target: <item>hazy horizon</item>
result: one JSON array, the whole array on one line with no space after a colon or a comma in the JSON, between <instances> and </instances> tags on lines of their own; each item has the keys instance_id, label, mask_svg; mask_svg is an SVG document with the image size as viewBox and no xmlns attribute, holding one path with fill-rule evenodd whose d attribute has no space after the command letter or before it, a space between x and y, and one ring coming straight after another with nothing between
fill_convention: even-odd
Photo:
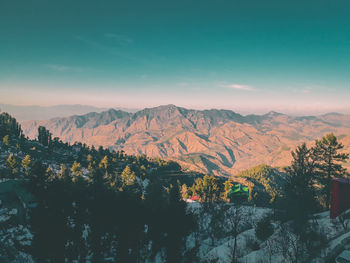
<instances>
[{"instance_id":1,"label":"hazy horizon","mask_svg":"<svg viewBox=\"0 0 350 263\"><path fill-rule=\"evenodd\" d=\"M134 107L122 107L117 105L108 107L101 107L93 105L83 104L55 104L49 105L27 104L19 105L3 103L0 100L0 111L7 111L10 109L16 108L16 110L20 110L22 107L26 110L33 109L31 110L54 109L60 108L63 109L67 108L76 107L86 108L85 110L76 112L78 113L67 114L67 113L61 116L70 116L75 114L80 115L95 111L98 112L106 111L110 109L117 109L133 113L142 110L146 108L153 108L161 106L172 105L188 109L197 110L210 110L214 109L221 110L230 110L235 112L244 116L252 114L261 115L266 114L270 112L276 112L292 116L307 116L314 115L314 116L327 114L329 113L350 114L350 111L323 110L313 111L308 111L304 109L289 110L285 108L275 109L277 108L268 108L268 107L259 109L247 108L241 108L233 107L229 108L217 107L190 107L176 104L172 103L166 104L148 105L150 106L136 108ZM30 115L30 112L22 112L29 115ZM57 117L61 117L58 111ZM69 109L72 111L75 109ZM90 111L86 109L92 109Z\"/></svg>"}]
</instances>

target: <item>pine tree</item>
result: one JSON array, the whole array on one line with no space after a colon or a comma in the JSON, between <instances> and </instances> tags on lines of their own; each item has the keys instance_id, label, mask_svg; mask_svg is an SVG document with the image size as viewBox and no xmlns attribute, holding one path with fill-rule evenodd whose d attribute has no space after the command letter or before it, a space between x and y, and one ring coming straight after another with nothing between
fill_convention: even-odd
<instances>
[{"instance_id":1,"label":"pine tree","mask_svg":"<svg viewBox=\"0 0 350 263\"><path fill-rule=\"evenodd\" d=\"M93 159L92 155L90 154L89 153L87 157L88 165L92 165Z\"/></svg>"},{"instance_id":2,"label":"pine tree","mask_svg":"<svg viewBox=\"0 0 350 263\"><path fill-rule=\"evenodd\" d=\"M24 168L25 172L25 173L28 177L30 174L30 168L32 160L31 159L30 155L26 155L24 159L22 161L22 167Z\"/></svg>"},{"instance_id":3,"label":"pine tree","mask_svg":"<svg viewBox=\"0 0 350 263\"><path fill-rule=\"evenodd\" d=\"M10 143L10 140L9 135L5 135L3 138L3 142L6 147L8 147Z\"/></svg>"},{"instance_id":4,"label":"pine tree","mask_svg":"<svg viewBox=\"0 0 350 263\"><path fill-rule=\"evenodd\" d=\"M203 179L201 178L196 178L194 183L191 188L191 190L194 196L198 196L203 202L205 197L203 182Z\"/></svg>"},{"instance_id":5,"label":"pine tree","mask_svg":"<svg viewBox=\"0 0 350 263\"><path fill-rule=\"evenodd\" d=\"M196 178L194 183L192 187L191 188L192 193L197 196L200 197L201 201L206 202L214 202L218 200L220 196L220 189L218 181L218 179L214 176L204 175L203 179L199 178Z\"/></svg>"},{"instance_id":6,"label":"pine tree","mask_svg":"<svg viewBox=\"0 0 350 263\"><path fill-rule=\"evenodd\" d=\"M74 162L71 169L72 173L73 177L74 176L72 180L73 182L77 182L82 174L82 171L81 164L75 161Z\"/></svg>"},{"instance_id":7,"label":"pine tree","mask_svg":"<svg viewBox=\"0 0 350 263\"><path fill-rule=\"evenodd\" d=\"M182 200L179 187L179 181L173 185L170 186L169 193L169 201L165 211L167 216L167 224L166 228L167 236L164 243L167 251L167 262L171 263L182 262L182 252L184 248L184 244L183 240L185 236L189 233L193 226L193 221L191 217L187 214L186 209L186 203Z\"/></svg>"},{"instance_id":8,"label":"pine tree","mask_svg":"<svg viewBox=\"0 0 350 263\"><path fill-rule=\"evenodd\" d=\"M67 181L68 181L69 177L70 179L69 171L66 165L65 164L61 164L60 169L61 167L61 171L59 177L59 178L64 180Z\"/></svg>"},{"instance_id":9,"label":"pine tree","mask_svg":"<svg viewBox=\"0 0 350 263\"><path fill-rule=\"evenodd\" d=\"M38 129L38 139L39 143L40 143L45 146L49 146L50 145L52 140L52 136L50 132L43 126L39 126Z\"/></svg>"},{"instance_id":10,"label":"pine tree","mask_svg":"<svg viewBox=\"0 0 350 263\"><path fill-rule=\"evenodd\" d=\"M231 180L227 180L224 182L224 186L223 199L226 201L230 201L229 194L230 190L232 189L233 183Z\"/></svg>"},{"instance_id":11,"label":"pine tree","mask_svg":"<svg viewBox=\"0 0 350 263\"><path fill-rule=\"evenodd\" d=\"M0 114L0 139L1 139L5 136L10 134L10 135L14 137L19 138L22 136L22 132L21 127L17 122L15 118L12 117L7 113L4 112Z\"/></svg>"},{"instance_id":12,"label":"pine tree","mask_svg":"<svg viewBox=\"0 0 350 263\"><path fill-rule=\"evenodd\" d=\"M101 161L99 165L99 167L105 169L106 172L108 168L108 157L107 155L105 156L104 157Z\"/></svg>"},{"instance_id":13,"label":"pine tree","mask_svg":"<svg viewBox=\"0 0 350 263\"><path fill-rule=\"evenodd\" d=\"M220 195L219 190L219 188L218 179L214 177L216 176L211 176L205 175L203 178L204 197L204 201L207 202L212 202L217 201Z\"/></svg>"},{"instance_id":14,"label":"pine tree","mask_svg":"<svg viewBox=\"0 0 350 263\"><path fill-rule=\"evenodd\" d=\"M136 178L135 173L131 171L130 167L127 165L123 171L121 175L122 183L123 187L128 186L130 186L134 184Z\"/></svg>"},{"instance_id":15,"label":"pine tree","mask_svg":"<svg viewBox=\"0 0 350 263\"><path fill-rule=\"evenodd\" d=\"M286 168L287 180L285 187L285 200L287 211L287 216L293 220L296 231L300 234L305 229L308 218L315 210L316 206L314 189L313 184L315 176L315 163L313 159L313 155L312 150L308 149L305 143L304 143L295 150L292 154L293 159L291 164L292 165Z\"/></svg>"},{"instance_id":16,"label":"pine tree","mask_svg":"<svg viewBox=\"0 0 350 263\"><path fill-rule=\"evenodd\" d=\"M314 149L314 153L316 161L317 171L318 176L317 177L318 182L324 187L322 193L325 197L325 205L327 209L329 208L331 187L332 179L335 178L344 177L346 174L346 169L342 167L342 163L349 159L349 154L339 152L344 148L343 144L339 143L333 133L325 135L321 140L316 140Z\"/></svg>"},{"instance_id":17,"label":"pine tree","mask_svg":"<svg viewBox=\"0 0 350 263\"><path fill-rule=\"evenodd\" d=\"M188 189L187 185L185 184L184 183L181 187L181 195L183 199L185 199L189 198Z\"/></svg>"},{"instance_id":18,"label":"pine tree","mask_svg":"<svg viewBox=\"0 0 350 263\"><path fill-rule=\"evenodd\" d=\"M14 155L11 153L8 158L6 164L8 168L11 172L12 177L16 177L15 176L18 172L18 163Z\"/></svg>"}]
</instances>

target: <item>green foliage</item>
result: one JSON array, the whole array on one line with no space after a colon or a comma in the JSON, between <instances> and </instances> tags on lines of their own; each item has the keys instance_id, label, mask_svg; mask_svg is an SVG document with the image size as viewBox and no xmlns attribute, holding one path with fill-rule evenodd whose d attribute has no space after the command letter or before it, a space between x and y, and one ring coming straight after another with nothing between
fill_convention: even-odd
<instances>
[{"instance_id":1,"label":"green foliage","mask_svg":"<svg viewBox=\"0 0 350 263\"><path fill-rule=\"evenodd\" d=\"M4 145L8 147L10 144L10 139L9 135L5 135L3 138L3 141Z\"/></svg>"},{"instance_id":2,"label":"green foliage","mask_svg":"<svg viewBox=\"0 0 350 263\"><path fill-rule=\"evenodd\" d=\"M15 118L12 117L7 113L4 112L0 114L0 139L3 139L6 135L10 135L14 137L15 138L19 138L22 136L22 132L21 127L17 122Z\"/></svg>"},{"instance_id":3,"label":"green foliage","mask_svg":"<svg viewBox=\"0 0 350 263\"><path fill-rule=\"evenodd\" d=\"M135 182L136 177L134 172L131 171L130 166L127 165L123 171L121 175L122 185L124 187L130 186L134 184Z\"/></svg>"},{"instance_id":4,"label":"green foliage","mask_svg":"<svg viewBox=\"0 0 350 263\"><path fill-rule=\"evenodd\" d=\"M234 183L230 180L226 180L224 183L224 187L223 198L225 201L230 201L229 194L232 188L233 184Z\"/></svg>"},{"instance_id":5,"label":"green foliage","mask_svg":"<svg viewBox=\"0 0 350 263\"><path fill-rule=\"evenodd\" d=\"M256 236L259 240L264 241L270 237L273 234L274 230L273 226L271 222L270 217L266 216L259 220L256 226L255 231Z\"/></svg>"},{"instance_id":6,"label":"green foliage","mask_svg":"<svg viewBox=\"0 0 350 263\"><path fill-rule=\"evenodd\" d=\"M106 172L108 168L108 156L106 155L101 161L99 165L99 167L104 169Z\"/></svg>"},{"instance_id":7,"label":"green foliage","mask_svg":"<svg viewBox=\"0 0 350 263\"><path fill-rule=\"evenodd\" d=\"M12 177L15 177L18 172L18 167L19 165L14 154L11 153L8 158L6 164L8 168L10 171Z\"/></svg>"},{"instance_id":8,"label":"green foliage","mask_svg":"<svg viewBox=\"0 0 350 263\"><path fill-rule=\"evenodd\" d=\"M75 161L74 162L72 166L71 170L73 177L73 182L77 182L79 178L82 174L82 169L81 164Z\"/></svg>"},{"instance_id":9,"label":"green foliage","mask_svg":"<svg viewBox=\"0 0 350 263\"><path fill-rule=\"evenodd\" d=\"M183 184L181 187L181 195L183 199L188 199L189 197L189 190L186 184Z\"/></svg>"},{"instance_id":10,"label":"green foliage","mask_svg":"<svg viewBox=\"0 0 350 263\"><path fill-rule=\"evenodd\" d=\"M24 159L22 161L22 167L24 168L25 172L25 173L28 177L30 173L30 168L32 161L30 155L26 155Z\"/></svg>"},{"instance_id":11,"label":"green foliage","mask_svg":"<svg viewBox=\"0 0 350 263\"><path fill-rule=\"evenodd\" d=\"M168 186L169 191L167 193L162 186L157 183L152 183L147 189L145 197L145 207L148 215L146 218L148 226L148 237L153 243L152 248L154 252L158 251L164 244L167 251L167 262L182 262L182 253L184 246L184 237L188 235L195 227L195 223L194 219L186 210L186 203L181 198L178 183Z\"/></svg>"},{"instance_id":12,"label":"green foliage","mask_svg":"<svg viewBox=\"0 0 350 263\"><path fill-rule=\"evenodd\" d=\"M177 163L173 161L170 160L166 161L159 158L154 158L154 160L157 164L159 167L160 171L170 170L173 171L181 171L181 166Z\"/></svg>"},{"instance_id":13,"label":"green foliage","mask_svg":"<svg viewBox=\"0 0 350 263\"><path fill-rule=\"evenodd\" d=\"M346 169L342 167L342 163L349 159L349 154L344 153L340 153L344 147L341 143L339 143L333 133L325 135L321 140L316 140L313 150L314 157L317 170L317 175L316 179L319 184L323 186L322 193L320 194L324 195L325 202L325 206L328 210L330 200L331 184L333 178L338 178L346 176Z\"/></svg>"},{"instance_id":14,"label":"green foliage","mask_svg":"<svg viewBox=\"0 0 350 263\"><path fill-rule=\"evenodd\" d=\"M67 167L65 164L61 164L60 166L61 170L59 176L59 178L65 180L69 180L70 177L68 168Z\"/></svg>"},{"instance_id":15,"label":"green foliage","mask_svg":"<svg viewBox=\"0 0 350 263\"><path fill-rule=\"evenodd\" d=\"M253 184L252 193L250 193L250 197L254 203L261 205L267 206L271 203L274 203L276 200L276 198L281 198L283 193L283 188L285 184L285 175L276 169L271 167L263 164L241 172L236 177L241 177L245 179L249 182ZM255 194L259 198L254 198Z\"/></svg>"},{"instance_id":16,"label":"green foliage","mask_svg":"<svg viewBox=\"0 0 350 263\"><path fill-rule=\"evenodd\" d=\"M203 179L199 178L196 179L194 184L191 189L194 195L200 197L201 201L206 202L214 202L219 200L220 194L220 190L219 183L218 179L214 176L204 175Z\"/></svg>"},{"instance_id":17,"label":"green foliage","mask_svg":"<svg viewBox=\"0 0 350 263\"><path fill-rule=\"evenodd\" d=\"M290 167L286 168L287 178L287 182L285 188L285 205L287 209L287 217L293 219L295 229L299 233L305 230L309 216L316 211L317 207L315 197L315 192L313 182L315 175L315 164L313 158L313 153L312 149L308 149L305 143L295 149L292 153L293 160Z\"/></svg>"},{"instance_id":18,"label":"green foliage","mask_svg":"<svg viewBox=\"0 0 350 263\"><path fill-rule=\"evenodd\" d=\"M48 261L53 262L75 261L79 259L82 263L86 261L89 255L94 255L90 260L94 262L103 262L105 257L113 257L119 262L145 262L143 248L152 241L152 249L156 252L162 248L166 248L167 262L182 262L184 258L182 254L185 238L195 226L194 218L186 212L186 205L181 199L178 184L170 185L168 193L164 191L164 187L156 182L150 184L143 201L130 187L120 191L112 190L107 183L82 181L79 185L69 180L48 180L43 184L36 184L34 191L38 194L40 202L38 207L31 213L31 229L34 234L32 249L32 253L35 259L40 262ZM86 225L88 225L88 238L82 238ZM102 171L103 168L95 167L96 171Z\"/></svg>"},{"instance_id":19,"label":"green foliage","mask_svg":"<svg viewBox=\"0 0 350 263\"><path fill-rule=\"evenodd\" d=\"M52 138L51 140L52 136L51 133L44 127L43 126L39 126L38 129L38 139L39 143L40 143L44 146L49 146L50 142L51 144Z\"/></svg>"},{"instance_id":20,"label":"green foliage","mask_svg":"<svg viewBox=\"0 0 350 263\"><path fill-rule=\"evenodd\" d=\"M49 166L46 170L45 175L48 179L48 180L52 180L54 176L54 174L51 168Z\"/></svg>"}]
</instances>

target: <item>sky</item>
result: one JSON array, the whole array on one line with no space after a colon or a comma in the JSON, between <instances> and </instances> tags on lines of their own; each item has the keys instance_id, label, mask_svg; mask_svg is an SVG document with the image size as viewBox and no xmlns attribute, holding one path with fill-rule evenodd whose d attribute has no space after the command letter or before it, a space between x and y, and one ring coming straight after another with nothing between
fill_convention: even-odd
<instances>
[{"instance_id":1,"label":"sky","mask_svg":"<svg viewBox=\"0 0 350 263\"><path fill-rule=\"evenodd\" d=\"M102 107L122 107L139 108L170 104L191 108L222 108L244 113L260 113L272 110L289 113L302 114L321 113L335 111L350 114L350 1L346 0L216 0L136 1L102 0L96 1L82 0L1 0L0 5L0 103L23 105L81 104Z\"/></svg>"}]
</instances>

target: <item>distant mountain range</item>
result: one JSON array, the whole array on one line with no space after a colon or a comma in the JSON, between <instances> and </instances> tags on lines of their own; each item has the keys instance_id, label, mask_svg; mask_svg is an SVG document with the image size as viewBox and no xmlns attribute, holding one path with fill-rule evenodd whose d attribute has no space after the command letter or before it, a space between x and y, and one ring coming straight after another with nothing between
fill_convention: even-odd
<instances>
[{"instance_id":1,"label":"distant mountain range","mask_svg":"<svg viewBox=\"0 0 350 263\"><path fill-rule=\"evenodd\" d=\"M291 159L290 151L303 142L310 143L328 133L333 132L346 146L346 150L350 152L350 115L331 113L319 116L294 117L279 113L273 112L263 115L251 115L243 116L229 110L194 110L178 107L174 105L168 105L152 108L147 108L135 113L112 109L98 113L94 112L83 115L78 115L41 121L26 121L21 123L25 134L32 138L37 136L37 129L39 125L43 125L51 131L53 135L71 143L78 141L91 145L108 147L118 150L123 150L129 154L146 154L150 156L174 159L185 167L207 173L219 175L231 175L237 172L263 163L273 166L284 166L289 164Z\"/></svg>"},{"instance_id":2,"label":"distant mountain range","mask_svg":"<svg viewBox=\"0 0 350 263\"><path fill-rule=\"evenodd\" d=\"M6 104L0 104L0 109L1 111L10 113L13 116L19 121L32 120L46 120L57 117L66 117L74 115L81 115L86 114L92 112L102 112L107 110L109 108L100 108L92 106L82 105L66 105L44 106L35 106L37 105L29 106L21 106ZM131 112L135 112L138 110L134 109L118 108L121 110Z\"/></svg>"}]
</instances>

